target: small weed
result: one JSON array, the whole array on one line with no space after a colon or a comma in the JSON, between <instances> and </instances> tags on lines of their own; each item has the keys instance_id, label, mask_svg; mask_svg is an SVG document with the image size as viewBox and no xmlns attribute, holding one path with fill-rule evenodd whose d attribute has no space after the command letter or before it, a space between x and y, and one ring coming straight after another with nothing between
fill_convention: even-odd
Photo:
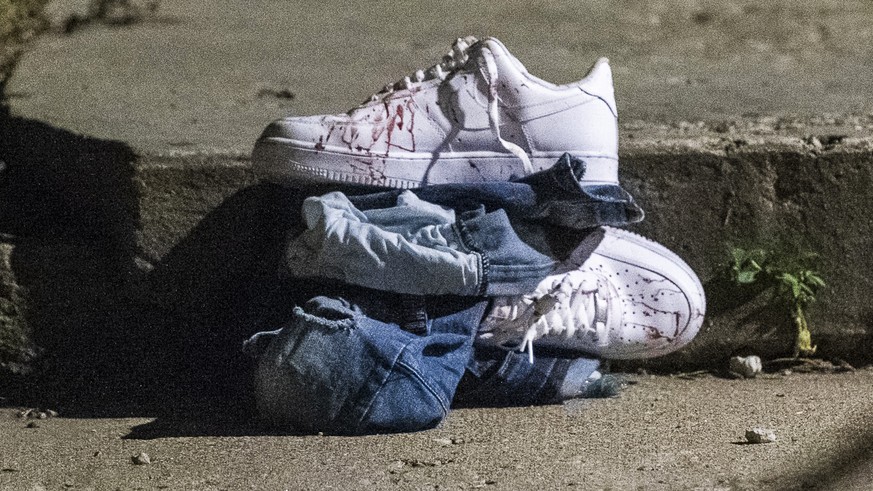
<instances>
[{"instance_id":1,"label":"small weed","mask_svg":"<svg viewBox=\"0 0 873 491\"><path fill-rule=\"evenodd\" d=\"M20 58L35 37L45 29L48 24L43 10L49 0L0 0L0 120L4 116L5 100L5 88L13 73Z\"/></svg>"},{"instance_id":2,"label":"small weed","mask_svg":"<svg viewBox=\"0 0 873 491\"><path fill-rule=\"evenodd\" d=\"M87 14L83 16L75 14L70 16L64 24L63 29L65 33L69 34L91 24L96 23L111 26L125 26L139 23L154 15L160 6L160 0L151 0L147 2L140 2L129 0L90 0Z\"/></svg>"},{"instance_id":3,"label":"small weed","mask_svg":"<svg viewBox=\"0 0 873 491\"><path fill-rule=\"evenodd\" d=\"M730 278L738 285L755 285L759 287L775 289L776 298L785 303L790 313L796 332L793 354L795 358L802 356L806 357L815 354L816 347L812 342L806 314L810 305L816 300L816 292L826 284L819 274L812 266L818 257L815 253L783 254L776 251L759 248L747 249L733 247L730 252L731 256L729 271Z\"/></svg>"}]
</instances>

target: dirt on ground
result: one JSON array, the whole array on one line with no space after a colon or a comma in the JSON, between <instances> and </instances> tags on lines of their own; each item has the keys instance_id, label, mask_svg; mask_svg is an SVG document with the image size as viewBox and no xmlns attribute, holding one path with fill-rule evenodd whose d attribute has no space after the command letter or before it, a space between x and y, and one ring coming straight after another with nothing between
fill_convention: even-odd
<instances>
[{"instance_id":1,"label":"dirt on ground","mask_svg":"<svg viewBox=\"0 0 873 491\"><path fill-rule=\"evenodd\" d=\"M560 405L498 409L462 409L453 411L441 428L412 434L343 437L316 435L292 436L271 433L253 420L222 419L220 408L206 418L181 414L176 418L70 419L59 417L20 416L20 409L0 410L0 489L587 489L694 489L717 490L808 489L870 489L867 477L873 471L870 402L873 391L873 369L836 374L779 372L750 379L719 378L708 374L668 376L632 375L622 396L616 399L576 400ZM774 431L775 443L749 444L745 432L756 427Z\"/></svg>"}]
</instances>

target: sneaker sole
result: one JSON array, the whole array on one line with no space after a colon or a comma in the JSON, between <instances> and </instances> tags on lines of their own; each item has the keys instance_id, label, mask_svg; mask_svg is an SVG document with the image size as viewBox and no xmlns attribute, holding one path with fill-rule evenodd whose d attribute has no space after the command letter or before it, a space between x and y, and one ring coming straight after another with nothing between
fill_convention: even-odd
<instances>
[{"instance_id":1,"label":"sneaker sole","mask_svg":"<svg viewBox=\"0 0 873 491\"><path fill-rule=\"evenodd\" d=\"M260 178L275 183L290 185L306 182L354 184L406 189L431 184L439 184L496 181L506 181L526 175L521 162L514 156L493 152L446 153L434 160L433 155L425 153L414 154L409 157L382 157L363 154L355 155L327 150L305 148L302 143L287 139L272 137L259 140L256 144L252 156L253 165ZM605 184L618 185L618 161L613 157L568 151L586 162L586 173L580 181L586 185ZM531 160L535 171L551 168L563 152L536 154Z\"/></svg>"}]
</instances>

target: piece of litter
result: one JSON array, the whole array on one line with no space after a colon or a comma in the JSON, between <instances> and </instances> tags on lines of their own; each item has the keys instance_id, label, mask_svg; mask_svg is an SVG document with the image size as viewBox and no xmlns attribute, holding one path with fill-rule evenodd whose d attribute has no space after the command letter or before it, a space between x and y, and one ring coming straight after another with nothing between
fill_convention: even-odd
<instances>
[{"instance_id":1,"label":"piece of litter","mask_svg":"<svg viewBox=\"0 0 873 491\"><path fill-rule=\"evenodd\" d=\"M151 464L151 460L149 455L144 452L140 452L138 455L131 457L132 463L136 465L144 465Z\"/></svg>"},{"instance_id":2,"label":"piece of litter","mask_svg":"<svg viewBox=\"0 0 873 491\"><path fill-rule=\"evenodd\" d=\"M761 360L758 356L750 355L752 356L742 357L737 356L730 359L729 364L730 371L740 375L746 378L753 378L762 371L762 364Z\"/></svg>"},{"instance_id":3,"label":"piece of litter","mask_svg":"<svg viewBox=\"0 0 873 491\"><path fill-rule=\"evenodd\" d=\"M750 443L756 444L765 443L771 443L776 441L776 436L774 431L769 429L759 428L754 428L750 430L746 430L745 434L746 440Z\"/></svg>"}]
</instances>

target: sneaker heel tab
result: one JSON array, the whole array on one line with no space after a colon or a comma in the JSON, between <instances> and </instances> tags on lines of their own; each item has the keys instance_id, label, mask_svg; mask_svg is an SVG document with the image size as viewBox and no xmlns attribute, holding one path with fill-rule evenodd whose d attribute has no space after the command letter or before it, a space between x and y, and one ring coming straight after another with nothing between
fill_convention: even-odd
<instances>
[{"instance_id":1,"label":"sneaker heel tab","mask_svg":"<svg viewBox=\"0 0 873 491\"><path fill-rule=\"evenodd\" d=\"M617 117L617 111L614 94L613 77L608 58L602 57L596 61L587 74L579 83L579 87L582 91L599 98L605 102L609 107L614 116Z\"/></svg>"},{"instance_id":2,"label":"sneaker heel tab","mask_svg":"<svg viewBox=\"0 0 873 491\"><path fill-rule=\"evenodd\" d=\"M589 70L586 76L582 81L584 85L601 86L605 89L612 89L613 83L612 73L609 61L609 59L605 57L599 57Z\"/></svg>"}]
</instances>

